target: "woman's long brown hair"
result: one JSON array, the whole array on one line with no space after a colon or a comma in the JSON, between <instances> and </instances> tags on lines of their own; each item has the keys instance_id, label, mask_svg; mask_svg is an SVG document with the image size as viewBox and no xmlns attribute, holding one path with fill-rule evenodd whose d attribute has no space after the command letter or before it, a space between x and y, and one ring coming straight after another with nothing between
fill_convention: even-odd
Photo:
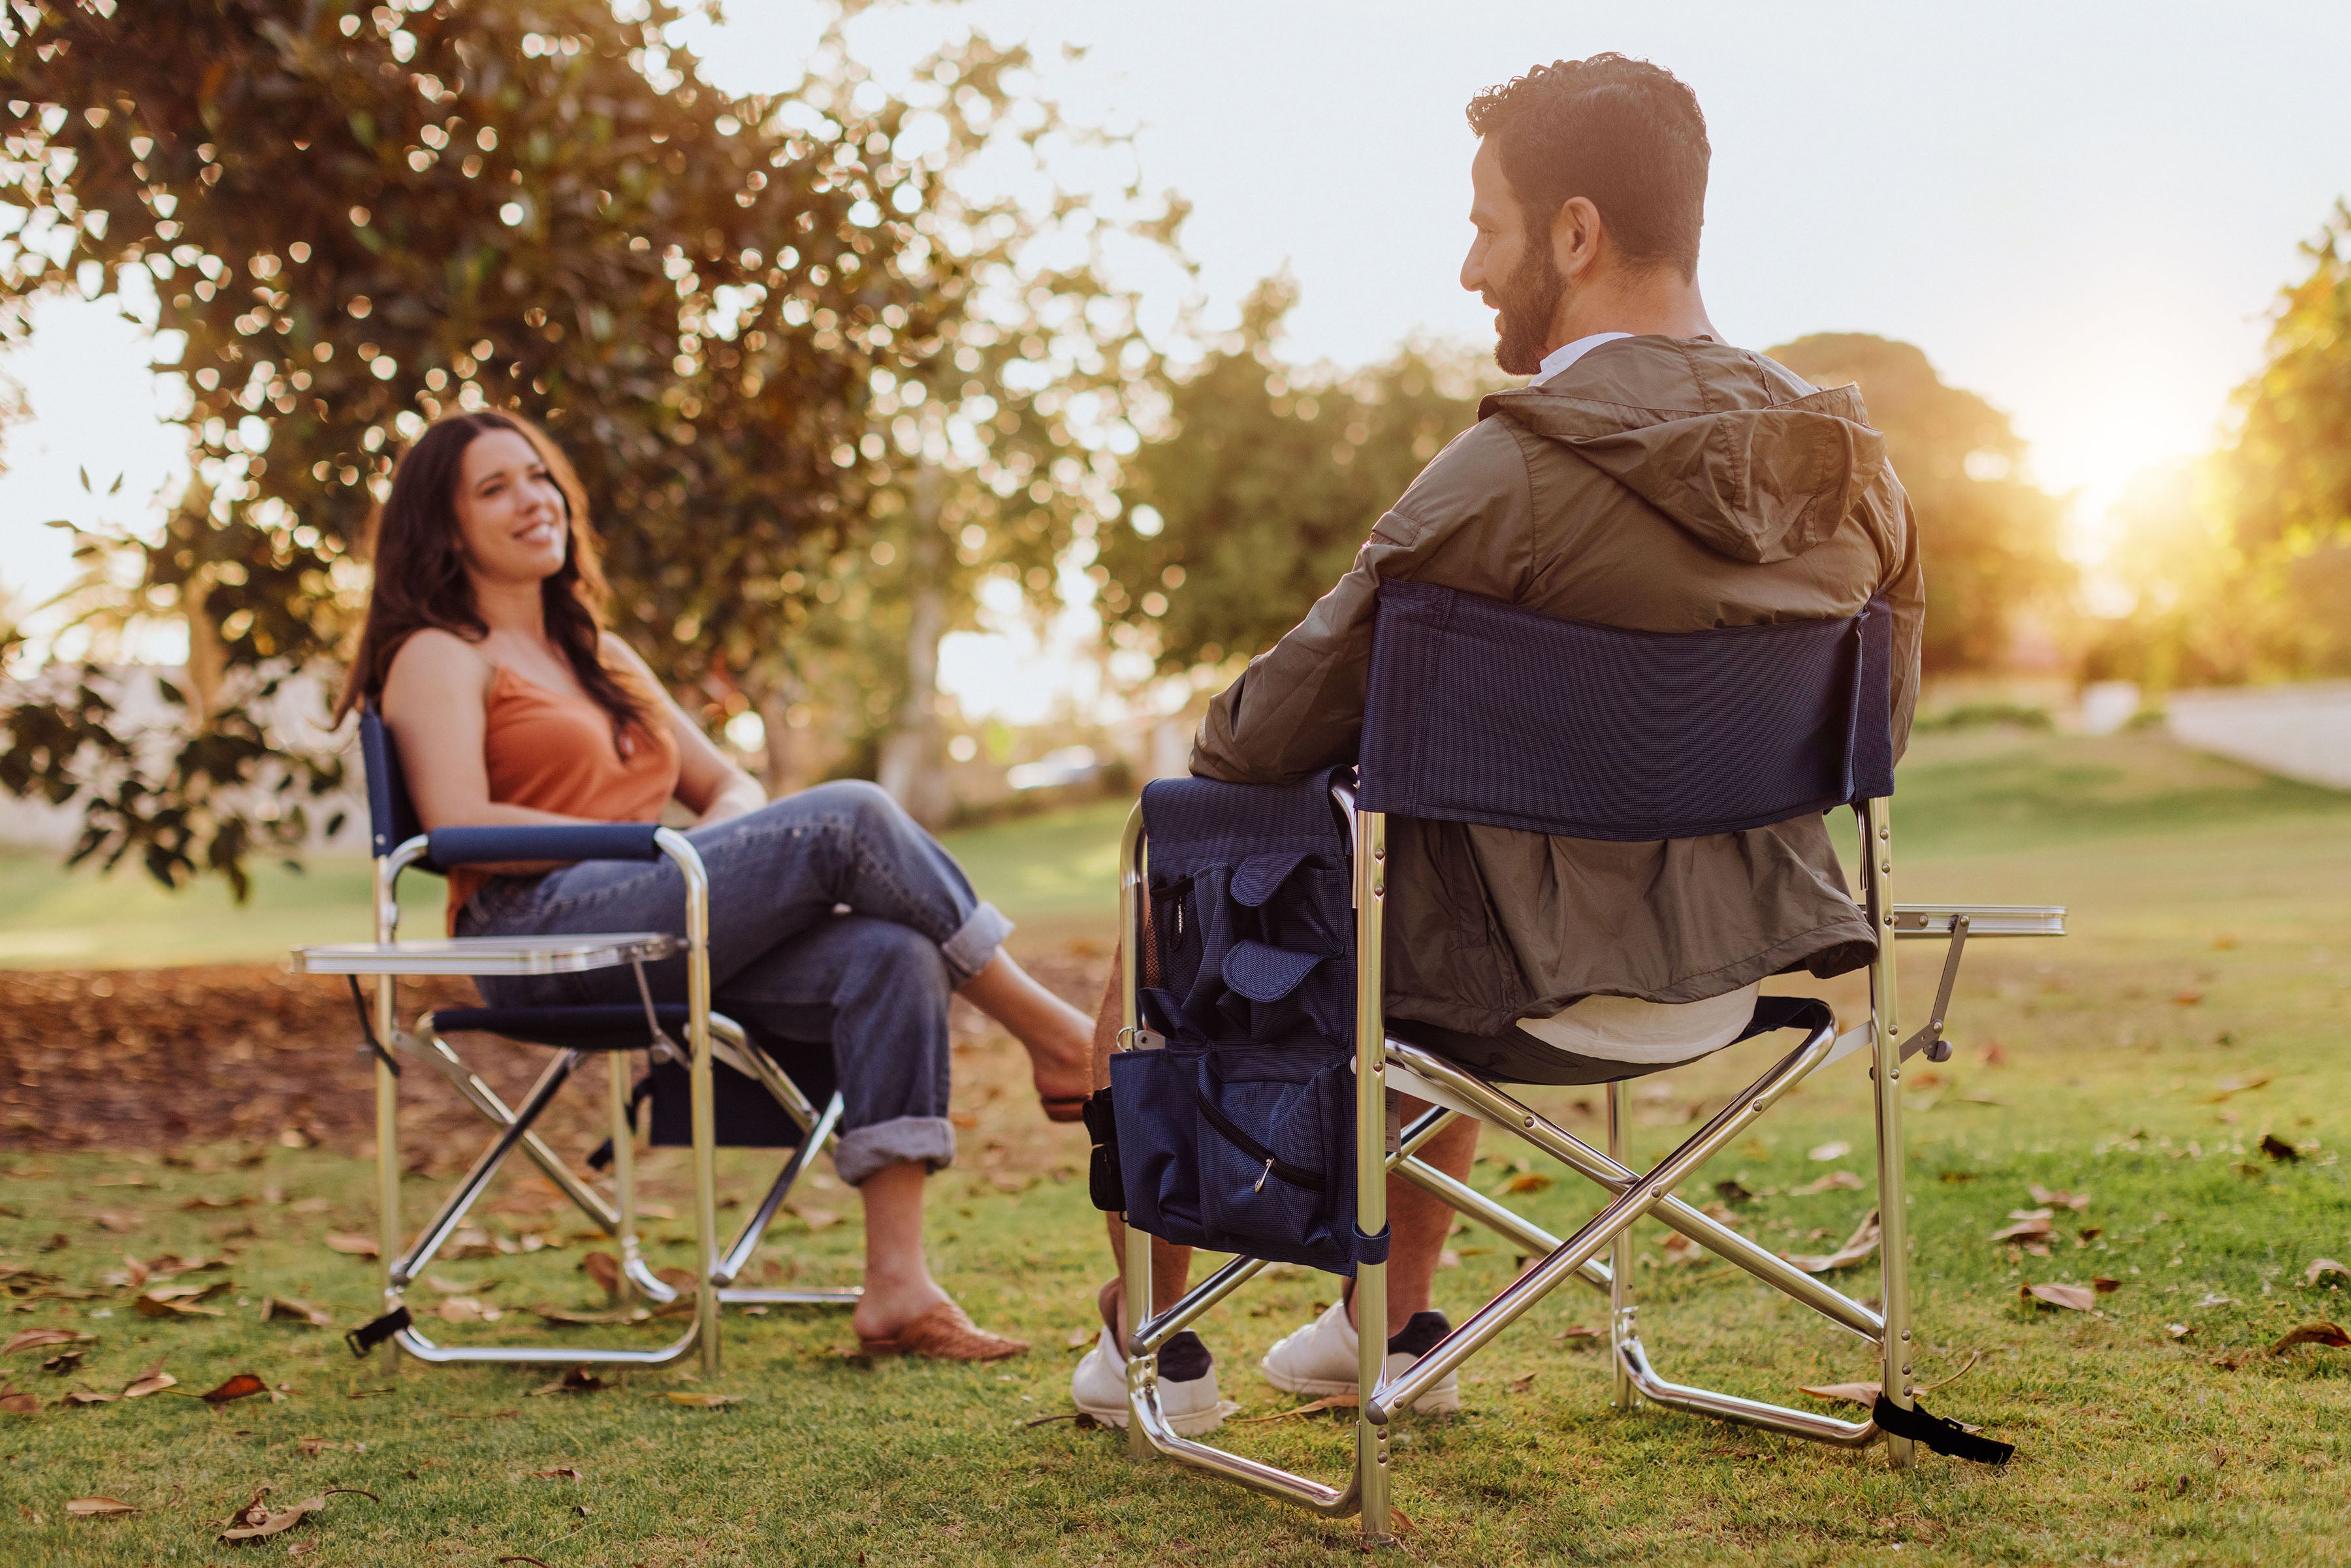
<instances>
[{"instance_id":1,"label":"woman's long brown hair","mask_svg":"<svg viewBox=\"0 0 2351 1568\"><path fill-rule=\"evenodd\" d=\"M466 574L455 499L465 453L474 441L494 429L523 436L544 463L564 498L568 537L564 564L540 586L547 634L560 650L586 694L611 716L617 747L631 727L649 725L644 702L612 674L601 657L602 610L608 596L582 487L572 466L543 432L521 417L486 411L451 415L432 425L402 456L393 475L391 492L371 532L374 580L361 638L336 712L337 722L360 703L376 704L396 653L413 633L430 626L476 643L487 633Z\"/></svg>"}]
</instances>

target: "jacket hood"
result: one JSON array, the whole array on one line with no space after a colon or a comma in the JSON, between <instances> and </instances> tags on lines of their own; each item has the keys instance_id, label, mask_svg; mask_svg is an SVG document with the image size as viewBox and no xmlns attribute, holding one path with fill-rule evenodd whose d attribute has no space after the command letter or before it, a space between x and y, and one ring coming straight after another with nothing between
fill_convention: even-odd
<instances>
[{"instance_id":1,"label":"jacket hood","mask_svg":"<svg viewBox=\"0 0 2351 1568\"><path fill-rule=\"evenodd\" d=\"M1480 403L1480 418L1500 414L1538 436L1560 443L1641 497L1711 550L1741 562L1759 564L1798 557L1832 535L1857 509L1886 466L1883 436L1870 426L1857 388L1818 390L1761 356L1711 342L1640 336L1600 345L1547 382L1489 395Z\"/></svg>"}]
</instances>

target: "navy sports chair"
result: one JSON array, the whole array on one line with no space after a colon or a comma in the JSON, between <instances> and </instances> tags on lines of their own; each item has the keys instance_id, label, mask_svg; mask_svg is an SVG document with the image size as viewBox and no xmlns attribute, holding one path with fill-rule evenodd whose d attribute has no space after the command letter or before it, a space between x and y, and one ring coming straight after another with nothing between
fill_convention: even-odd
<instances>
[{"instance_id":1,"label":"navy sports chair","mask_svg":"<svg viewBox=\"0 0 2351 1568\"><path fill-rule=\"evenodd\" d=\"M360 976L375 977L372 1009L360 1008L376 1069L380 1248L384 1275L382 1314L348 1337L359 1354L385 1340L424 1363L668 1364L699 1345L705 1371L719 1366L718 1315L726 1303L853 1304L860 1291L736 1287L767 1226L812 1158L833 1143L843 1103L831 1086L829 1043L756 1040L710 1005L708 883L699 856L685 836L653 822L423 830L407 793L392 739L372 711L360 720L374 870L374 941L298 948L296 972L348 976L357 1000ZM683 1288L657 1276L643 1260L636 1225L634 1107L645 1092L631 1094L630 1053L643 1049L653 1057L654 1142L689 1143L694 1151L695 1250L692 1324L672 1343L651 1349L585 1349L576 1346L460 1346L434 1343L414 1324L402 1299L508 1157L519 1148L617 1245L622 1290L664 1306L679 1301ZM686 886L685 939L657 932L519 937L399 939L398 877L411 868L439 874L462 864L666 859L678 866ZM400 1223L398 1093L402 1055L436 1068L499 1133L413 1243ZM643 1005L446 1009L419 1015L412 1030L401 1029L395 987L401 975L518 976L573 972L634 966ZM611 1103L611 1140L590 1162L613 1165L613 1198L607 1199L531 1129L558 1091L588 1057L605 1056ZM793 1153L737 1239L721 1253L716 1222L716 1148L723 1142L792 1147ZM512 1109L455 1054L447 1035L483 1032L558 1051L519 1106ZM653 1004L642 966L683 953L689 993L684 1004ZM731 1092L720 1103L713 1075L724 1074ZM688 1113L674 1114L680 1087Z\"/></svg>"},{"instance_id":2,"label":"navy sports chair","mask_svg":"<svg viewBox=\"0 0 2351 1568\"><path fill-rule=\"evenodd\" d=\"M1913 1441L1996 1463L2007 1450L1913 1407L1899 1064L1917 1051L1943 1060L1942 1023L1968 936L2062 936L2064 909L1892 904L1891 615L1876 601L1851 618L1659 635L1569 622L1433 584L1382 583L1356 787L1331 791L1353 826L1355 1230L1379 1238L1387 1224L1384 1175L1394 1171L1539 1260L1398 1376L1384 1384L1384 1336L1362 1334L1355 1463L1339 1489L1175 1434L1157 1404L1155 1352L1264 1266L1238 1257L1170 1309L1130 1324L1130 1444L1331 1516L1357 1513L1367 1545L1390 1540L1388 1421L1570 1277L1608 1293L1614 1406L1643 1400L1852 1448L1886 1439L1896 1466L1910 1464ZM1802 1040L1646 1174L1625 1165L1626 1079L1662 1069L1627 1063L1606 1089L1607 1150L1593 1149L1449 1052L1393 1038L1382 1012L1383 908L1390 814L1499 825L1570 837L1643 842L1761 826L1852 805L1862 844L1862 904L1879 936L1868 1020L1841 1036L1829 1006L1809 998L1761 998L1748 1035L1793 1029ZM1882 1307L1855 1301L1674 1197L1672 1190L1807 1076L1866 1046L1875 1081ZM1631 1286L1631 1227L1650 1217L1878 1347L1884 1391L1868 1421L1850 1422L1663 1380L1637 1337ZM1605 1207L1564 1239L1419 1160L1416 1150L1461 1113L1489 1121L1605 1189ZM1138 807L1122 854L1126 1047L1156 1045L1139 1011L1139 977L1158 956L1140 915L1150 850ZM1892 938L1950 939L1929 1023L1898 1040ZM1131 1225L1124 1267L1126 1302L1150 1303L1151 1239ZM1354 1270L1362 1321L1385 1321L1385 1263L1367 1257ZM1388 1095L1397 1092L1433 1103L1387 1149Z\"/></svg>"}]
</instances>

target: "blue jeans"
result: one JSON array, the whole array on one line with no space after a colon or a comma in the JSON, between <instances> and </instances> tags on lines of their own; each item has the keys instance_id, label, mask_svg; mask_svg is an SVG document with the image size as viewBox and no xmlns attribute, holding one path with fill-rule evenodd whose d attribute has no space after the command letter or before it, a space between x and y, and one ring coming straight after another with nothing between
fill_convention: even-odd
<instances>
[{"instance_id":1,"label":"blue jeans","mask_svg":"<svg viewBox=\"0 0 2351 1568\"><path fill-rule=\"evenodd\" d=\"M921 1159L935 1171L954 1159L955 1134L949 1119L949 995L993 958L1012 925L995 907L977 899L956 861L877 787L857 780L821 785L688 835L709 874L713 1008L752 1030L794 1040L830 1040L845 1109L834 1164L851 1186L893 1164ZM684 934L684 884L678 870L668 862L588 862L534 877L496 877L475 893L458 915L459 936L529 936L641 930ZM479 979L486 1002L498 1007L635 1003L633 973L624 967L578 974ZM646 967L657 1000L684 999L683 956Z\"/></svg>"}]
</instances>

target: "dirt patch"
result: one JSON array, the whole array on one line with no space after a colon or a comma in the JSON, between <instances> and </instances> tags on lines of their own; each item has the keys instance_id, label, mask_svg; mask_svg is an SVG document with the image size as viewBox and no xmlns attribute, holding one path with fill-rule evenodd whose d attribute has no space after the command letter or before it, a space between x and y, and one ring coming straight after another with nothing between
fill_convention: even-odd
<instances>
[{"instance_id":1,"label":"dirt patch","mask_svg":"<svg viewBox=\"0 0 2351 1568\"><path fill-rule=\"evenodd\" d=\"M227 1143L320 1145L346 1153L373 1153L373 1078L349 990L340 980L296 976L259 964L131 971L0 971L0 1145L16 1150L58 1151L97 1147L156 1150ZM1025 1054L999 1030L959 1001L953 1010L955 1108L966 1164L1013 1178L1083 1159L1083 1134L1044 1124L1030 1088ZM435 1070L406 1056L402 1086L402 1143L413 1168L444 1171L468 1160L486 1136L486 1124ZM563 1092L540 1124L553 1146L577 1159L603 1137L608 1125L602 1071L591 1070ZM508 1104L517 1103L552 1056L547 1050L472 1036L455 1042L466 1063ZM1041 980L1091 1015L1108 971L1109 955L1076 942L1019 956ZM427 1008L478 1005L468 981L432 978L402 987L403 1022Z\"/></svg>"}]
</instances>

